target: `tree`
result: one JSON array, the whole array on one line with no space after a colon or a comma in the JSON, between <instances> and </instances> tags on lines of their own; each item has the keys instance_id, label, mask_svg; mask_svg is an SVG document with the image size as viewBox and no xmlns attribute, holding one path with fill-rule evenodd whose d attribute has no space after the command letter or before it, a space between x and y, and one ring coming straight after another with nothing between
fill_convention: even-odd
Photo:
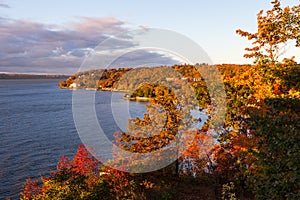
<instances>
[{"instance_id":1,"label":"tree","mask_svg":"<svg viewBox=\"0 0 300 200\"><path fill-rule=\"evenodd\" d=\"M206 125L200 130L198 129L194 130L190 130L184 131L182 135L186 138L185 139L188 143L186 146L185 144L183 149L180 149L181 155L179 159L179 166L180 174L185 175L192 176L194 177L204 175L208 166L208 164L210 157L211 147L213 146L214 140L213 136L212 135L209 130L207 125ZM196 134L191 134L190 132L195 130Z\"/></svg>"},{"instance_id":2,"label":"tree","mask_svg":"<svg viewBox=\"0 0 300 200\"><path fill-rule=\"evenodd\" d=\"M124 132L116 133L115 137L116 139L115 144L120 148L125 151L136 153L140 153L144 154L153 152L166 147L176 140L179 128L182 121L182 115L181 109L178 105L178 99L172 91L168 88L164 86L160 85L156 85L153 90L154 98L150 99L150 105L147 105L147 113L145 113L143 119L139 118L130 119L128 123L128 128L129 132ZM118 165L125 162L131 164L129 166L133 169L137 168L142 164L139 162L135 162L140 159L133 158L129 160L127 158L126 156L121 156L119 151L113 161ZM144 161L143 165L153 165L152 156ZM166 160L167 158L162 155L162 159ZM123 159L127 159L126 161Z\"/></svg>"},{"instance_id":3,"label":"tree","mask_svg":"<svg viewBox=\"0 0 300 200\"><path fill-rule=\"evenodd\" d=\"M244 49L249 52L243 56L247 58L255 58L255 63L271 63L273 64L278 62L278 58L284 53L284 48L287 42L291 40L296 40L296 47L300 47L300 5L296 5L291 8L289 6L282 8L279 0L272 1L273 7L271 10L266 11L265 15L262 9L257 15L257 33L250 33L239 29L235 32L243 37L247 37L249 41L250 40L254 40L252 44L254 45L253 47Z\"/></svg>"},{"instance_id":4,"label":"tree","mask_svg":"<svg viewBox=\"0 0 300 200\"><path fill-rule=\"evenodd\" d=\"M265 100L261 105L261 109L253 108L249 110L251 126L250 128L253 136L258 139L257 151L252 151L255 158L253 164L253 169L249 181L250 185L258 199L300 199L300 194L299 190L300 184L300 177L299 172L300 160L299 162L300 150L299 144L300 140L299 136L300 130L300 101L296 98L271 98Z\"/></svg>"},{"instance_id":5,"label":"tree","mask_svg":"<svg viewBox=\"0 0 300 200\"><path fill-rule=\"evenodd\" d=\"M100 194L102 195L102 199L111 199L109 192L109 186L106 181L99 175L99 171L98 167L99 161L93 157L85 147L84 145L79 145L78 151L75 155L73 160L69 160L66 156L62 156L57 167L57 171L52 171L49 178L41 177L42 184L38 184L38 180L34 180L28 179L24 185L23 190L21 194L21 199L89 199L98 199ZM105 198L103 196L104 194Z\"/></svg>"},{"instance_id":6,"label":"tree","mask_svg":"<svg viewBox=\"0 0 300 200\"><path fill-rule=\"evenodd\" d=\"M90 154L83 144L79 145L77 154L75 154L75 156L71 163L72 167L72 170L77 173L84 175L93 174L97 174L98 170L99 161Z\"/></svg>"}]
</instances>

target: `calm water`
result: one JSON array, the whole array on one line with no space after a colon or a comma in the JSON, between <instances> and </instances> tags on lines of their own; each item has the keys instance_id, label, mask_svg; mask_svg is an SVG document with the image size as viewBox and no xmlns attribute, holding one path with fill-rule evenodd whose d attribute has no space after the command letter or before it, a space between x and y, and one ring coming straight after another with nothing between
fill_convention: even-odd
<instances>
[{"instance_id":1,"label":"calm water","mask_svg":"<svg viewBox=\"0 0 300 200\"><path fill-rule=\"evenodd\" d=\"M57 86L58 80L0 80L0 199L4 199L9 196L12 199L18 199L20 190L27 177L37 178L42 175L47 176L51 170L54 170L61 156L65 155L71 158L76 153L77 147L81 142L74 124L72 112L72 91L60 89ZM95 108L96 107L98 119L106 133L112 133L118 129L113 119L110 106L111 96L110 92L97 92ZM136 102L129 102L130 112L131 116L142 116L145 110L145 104ZM123 94L118 93L114 93L114 101L125 102L122 98ZM84 91L87 92L95 92L93 91Z\"/></svg>"}]
</instances>

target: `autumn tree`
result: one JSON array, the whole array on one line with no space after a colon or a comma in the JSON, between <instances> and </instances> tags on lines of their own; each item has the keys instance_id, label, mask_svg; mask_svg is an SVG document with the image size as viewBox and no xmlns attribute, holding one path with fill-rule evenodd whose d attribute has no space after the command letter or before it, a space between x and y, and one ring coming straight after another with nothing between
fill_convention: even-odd
<instances>
[{"instance_id":1,"label":"autumn tree","mask_svg":"<svg viewBox=\"0 0 300 200\"><path fill-rule=\"evenodd\" d=\"M300 5L297 5L290 8L289 6L282 8L281 5L280 0L275 0L271 2L274 7L270 10L266 11L266 14L262 9L257 15L257 32L253 33L247 32L239 29L235 32L243 37L247 37L248 39L252 41L253 47L248 48L244 49L250 53L245 54L244 57L249 58L255 58L255 63L273 63L273 64L278 62L278 58L284 53L284 48L287 42L291 40L296 41L296 47L300 47Z\"/></svg>"},{"instance_id":2,"label":"autumn tree","mask_svg":"<svg viewBox=\"0 0 300 200\"><path fill-rule=\"evenodd\" d=\"M210 160L210 156L211 148L214 143L214 139L212 135L209 130L206 124L202 129L190 130L184 131L183 135L188 143L183 149L180 149L181 153L179 160L179 166L180 174L188 176L197 177L205 175ZM195 132L195 134L190 134L191 130Z\"/></svg>"},{"instance_id":3,"label":"autumn tree","mask_svg":"<svg viewBox=\"0 0 300 200\"><path fill-rule=\"evenodd\" d=\"M299 126L299 112L300 103L299 78L300 66L290 60L280 64L276 64L276 68L268 69L259 65L222 65L218 67L222 77L226 92L227 109L225 121L221 128L215 129L209 124L213 118L217 119L210 110L212 102L216 102L217 96L210 94L204 81L194 68L188 65L174 67L174 71L182 73L183 77L192 79L183 81L177 73L173 81L173 87L167 87L169 82L163 77L160 83L150 81L152 76L157 79L156 75L163 72L162 67L150 69L155 73L151 74L145 68L137 73L132 74L132 69L128 74L137 76L137 80L143 74L150 75L144 79L149 81L137 88L138 95L152 97L143 118L129 119L128 132L117 134L115 145L127 152L148 156L148 154L179 143L177 150L181 155L175 164L181 172L179 177L169 173L174 166L150 173L134 174L112 168L114 163L131 164L144 169L145 165L158 165L155 161L169 158L161 154L151 160L144 159L140 164L133 159L129 160L122 154L117 154L116 159L98 169L98 161L93 158L84 146L80 145L77 153L72 160L62 156L56 171L52 173L49 178L42 178L42 185L36 181L28 179L22 194L22 199L100 199L142 199L149 194L153 195L156 191L160 191L151 199L162 199L161 185L173 184L177 181L186 179L200 180L208 177L217 189L234 184L234 191L243 191L235 193L239 199L248 199L242 197L248 195L248 188L259 199L299 199ZM191 125L196 120L190 117L191 105L197 105L208 118L201 130L193 129ZM197 104L191 103L192 99L183 97L190 97L188 86L192 86L197 99ZM130 79L123 75L122 87L128 85ZM213 138L213 134L218 135L218 142ZM183 106L179 103L183 100L187 101ZM191 81L195 77L200 77L195 81ZM176 138L184 138L178 142ZM214 149L210 148L214 143Z\"/></svg>"},{"instance_id":4,"label":"autumn tree","mask_svg":"<svg viewBox=\"0 0 300 200\"><path fill-rule=\"evenodd\" d=\"M34 180L28 179L24 185L23 190L21 194L21 199L90 199L97 199L102 195L102 199L111 199L111 195L110 195L107 181L102 179L99 175L99 171L98 167L99 161L93 157L85 147L84 145L79 145L78 151L75 155L73 160L69 160L66 156L62 156L57 167L57 171L52 171L50 177L41 177L42 183L38 183L38 180Z\"/></svg>"},{"instance_id":5,"label":"autumn tree","mask_svg":"<svg viewBox=\"0 0 300 200\"><path fill-rule=\"evenodd\" d=\"M156 85L153 89L153 93L154 97L150 100L150 105L147 105L147 113L145 113L143 118L134 118L129 120L128 125L129 132L121 132L115 136L116 138L116 145L120 148L125 151L134 153L143 154L151 153L166 147L175 141L178 136L179 132L180 125L182 120L181 111L178 105L178 100L175 95L170 89L165 87L161 85ZM135 157L130 160L125 160L128 156L122 156L119 152L115 158L114 162L125 162L130 163L130 168L134 168L134 169L142 164L144 166L152 166L155 162L151 161L152 155L146 159L142 162L144 163L136 162L141 159ZM165 157L164 159L169 159Z\"/></svg>"},{"instance_id":6,"label":"autumn tree","mask_svg":"<svg viewBox=\"0 0 300 200\"><path fill-rule=\"evenodd\" d=\"M299 190L300 186L300 167L299 157L300 155L300 149L299 144L300 140L299 136L300 130L300 102L299 98L292 98L288 96L284 98L273 98L267 99L262 103L260 108L253 108L248 111L251 117L249 118L251 126L250 129L253 137L258 140L257 150L252 152L255 157L254 162L251 163L253 168L249 176L249 185L252 189L258 199L300 199L300 194Z\"/></svg>"}]
</instances>

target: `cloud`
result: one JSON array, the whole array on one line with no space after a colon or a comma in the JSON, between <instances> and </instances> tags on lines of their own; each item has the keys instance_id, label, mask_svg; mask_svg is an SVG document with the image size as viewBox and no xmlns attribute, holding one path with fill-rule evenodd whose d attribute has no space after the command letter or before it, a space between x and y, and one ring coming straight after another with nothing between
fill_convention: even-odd
<instances>
[{"instance_id":1,"label":"cloud","mask_svg":"<svg viewBox=\"0 0 300 200\"><path fill-rule=\"evenodd\" d=\"M28 72L45 73L43 72L56 73L74 73L83 60L88 51L96 46L100 42L107 38L104 34L113 34L123 30L123 22L119 20L110 18L83 18L78 22L72 24L66 27L62 27L57 25L46 25L29 21L2 19L0 22L0 41L1 45L0 54L0 71L5 72L20 72L24 73Z\"/></svg>"},{"instance_id":2,"label":"cloud","mask_svg":"<svg viewBox=\"0 0 300 200\"><path fill-rule=\"evenodd\" d=\"M10 8L10 6L6 4L2 3L0 3L0 7L5 8Z\"/></svg>"},{"instance_id":3,"label":"cloud","mask_svg":"<svg viewBox=\"0 0 300 200\"><path fill-rule=\"evenodd\" d=\"M65 26L53 24L49 25L30 21L1 18L0 23L0 41L1 45L0 54L0 72L39 73L62 73L71 74L76 72L81 64L91 51L92 53L95 47L104 40L127 30L125 22L112 17L101 18L91 17L82 17L77 18L75 22L68 23ZM164 64L170 63L174 63L173 60L168 58L163 55L145 51L141 51L133 58L137 60L151 61ZM107 53L108 57L111 52L120 48L124 48L136 45L127 39L120 39L112 39L110 43L102 47ZM128 65L134 61L132 57L124 56L120 63L126 63ZM139 54L139 58L135 57Z\"/></svg>"}]
</instances>

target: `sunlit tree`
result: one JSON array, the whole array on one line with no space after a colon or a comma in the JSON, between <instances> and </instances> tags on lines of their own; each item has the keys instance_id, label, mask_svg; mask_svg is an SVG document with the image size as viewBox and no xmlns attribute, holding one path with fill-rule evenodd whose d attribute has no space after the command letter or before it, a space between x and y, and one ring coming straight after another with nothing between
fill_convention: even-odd
<instances>
[{"instance_id":1,"label":"sunlit tree","mask_svg":"<svg viewBox=\"0 0 300 200\"><path fill-rule=\"evenodd\" d=\"M300 43L300 5L297 5L290 8L289 6L282 8L279 0L272 1L273 8L264 12L262 9L257 15L257 33L252 33L238 29L236 33L243 37L247 37L249 40L253 41L253 46L245 49L248 53L243 56L249 58L255 58L255 63L274 63L278 62L278 58L284 53L284 48L288 41L296 41L296 46L299 47Z\"/></svg>"}]
</instances>

